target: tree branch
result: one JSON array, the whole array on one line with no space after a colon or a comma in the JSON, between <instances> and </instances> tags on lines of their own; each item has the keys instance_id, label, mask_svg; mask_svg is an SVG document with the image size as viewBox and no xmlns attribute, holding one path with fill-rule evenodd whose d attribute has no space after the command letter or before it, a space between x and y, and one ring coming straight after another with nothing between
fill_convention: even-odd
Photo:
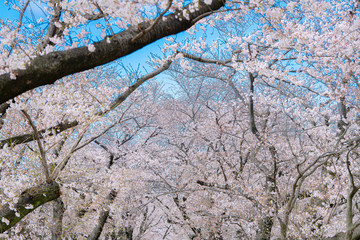
<instances>
[{"instance_id":1,"label":"tree branch","mask_svg":"<svg viewBox=\"0 0 360 240\"><path fill-rule=\"evenodd\" d=\"M47 32L44 38L37 48L40 50L44 50L47 45L51 43L50 40L50 38L55 36L57 32L57 28L55 25L55 23L59 21L61 14L61 10L62 10L59 3L59 0L57 0L53 3L54 13L54 14L52 18L49 23L49 28L48 26Z\"/></svg>"},{"instance_id":2,"label":"tree branch","mask_svg":"<svg viewBox=\"0 0 360 240\"><path fill-rule=\"evenodd\" d=\"M46 133L44 132L49 132L48 136L51 136L56 135L60 133L76 126L79 124L76 120L71 122L64 122L57 125L53 127L47 129L43 129L39 131L38 131L40 139L44 138L42 134ZM20 135L6 139L0 141L0 149L4 148L6 144L9 146L14 146L19 144L23 144L35 140L35 135L33 132L32 134L28 134Z\"/></svg>"},{"instance_id":3,"label":"tree branch","mask_svg":"<svg viewBox=\"0 0 360 240\"><path fill-rule=\"evenodd\" d=\"M231 66L226 64L233 62L232 61L232 59L220 60L215 60L206 58L198 57L194 55L183 52L177 52L183 54L184 57L192 60L204 63L216 64L219 65L231 68L234 68ZM241 60L240 62L242 62Z\"/></svg>"},{"instance_id":4,"label":"tree branch","mask_svg":"<svg viewBox=\"0 0 360 240\"><path fill-rule=\"evenodd\" d=\"M100 236L102 232L104 226L109 215L109 210L105 210L105 209L101 211L97 225L95 227L92 232L87 239L88 240L97 240ZM114 190L112 190L108 195L106 198L106 204L111 204L114 200L117 194L118 193Z\"/></svg>"},{"instance_id":5,"label":"tree branch","mask_svg":"<svg viewBox=\"0 0 360 240\"><path fill-rule=\"evenodd\" d=\"M177 11L159 20L153 28L134 43L131 40L142 31L137 27L130 27L124 31L107 38L101 41L94 43L95 48L94 52L90 52L87 46L61 51L54 52L34 58L23 70L19 69L12 72L16 75L16 80L10 78L10 73L0 75L0 104L5 102L27 91L43 85L52 84L57 80L65 76L90 69L110 62L127 55L157 40L167 36L181 32L189 28L193 25L193 20L205 13L214 11L225 5L225 0L213 0L209 6L200 0L198 10L190 11L194 3L192 3ZM179 19L177 15L182 13L182 11L189 11L189 18L183 18ZM145 29L152 25L149 21L139 24L140 29Z\"/></svg>"},{"instance_id":6,"label":"tree branch","mask_svg":"<svg viewBox=\"0 0 360 240\"><path fill-rule=\"evenodd\" d=\"M102 114L105 114L114 109L118 106L124 101L126 100L128 96L132 93L146 81L156 76L169 68L172 62L172 60L168 60L166 63L157 69L150 73L145 75L137 80L134 84L127 88L126 91L121 94L110 104L109 108L110 109Z\"/></svg>"},{"instance_id":7,"label":"tree branch","mask_svg":"<svg viewBox=\"0 0 360 240\"><path fill-rule=\"evenodd\" d=\"M254 77L252 73L249 73L250 83L250 87L249 104L249 108L250 126L251 131L260 141L261 137L259 133L255 123L254 108L254 103L253 99L254 91Z\"/></svg>"},{"instance_id":8,"label":"tree branch","mask_svg":"<svg viewBox=\"0 0 360 240\"><path fill-rule=\"evenodd\" d=\"M97 115L102 116L113 110L123 102L139 87L145 82L150 79L156 76L169 68L173 60L168 60L166 63L157 69L150 73L145 75L137 80L134 84L128 87L125 92L121 93L114 101L112 101L107 110L98 112ZM14 146L20 144L26 143L35 140L35 134L25 134L6 139L0 141L0 149L2 149L6 144L10 146ZM48 129L44 129L39 131L39 138L42 139L43 138L42 134L49 131L49 136L53 136L73 127L78 126L79 122L75 120L75 121L69 123L67 122L61 123L54 127Z\"/></svg>"},{"instance_id":9,"label":"tree branch","mask_svg":"<svg viewBox=\"0 0 360 240\"><path fill-rule=\"evenodd\" d=\"M3 120L5 116L6 111L10 106L10 104L8 103L2 103L4 104L0 104L0 130L2 127L4 122L3 121Z\"/></svg>"},{"instance_id":10,"label":"tree branch","mask_svg":"<svg viewBox=\"0 0 360 240\"><path fill-rule=\"evenodd\" d=\"M10 106L10 104L8 103L2 103L4 104L0 104L0 116L1 116L5 115L6 111Z\"/></svg>"},{"instance_id":11,"label":"tree branch","mask_svg":"<svg viewBox=\"0 0 360 240\"><path fill-rule=\"evenodd\" d=\"M24 13L25 13L26 9L28 6L30 2L30 0L27 0L24 5L24 6L21 11L20 13L18 26L17 27L15 31L15 34L12 36L14 36L11 45L10 43L10 47L9 56L11 53L13 48L16 44L16 40L17 36L16 36L18 33L22 25Z\"/></svg>"},{"instance_id":12,"label":"tree branch","mask_svg":"<svg viewBox=\"0 0 360 240\"><path fill-rule=\"evenodd\" d=\"M0 210L0 233L2 233L14 226L18 222L28 214L35 210L38 207L50 201L57 199L60 195L60 189L58 184L54 181L50 183L44 183L34 187L28 189L21 193L18 201L13 208L10 208L9 204L5 204Z\"/></svg>"},{"instance_id":13,"label":"tree branch","mask_svg":"<svg viewBox=\"0 0 360 240\"><path fill-rule=\"evenodd\" d=\"M43 167L43 170L45 174L46 178L46 182L49 183L51 182L48 166L46 158L46 154L41 143L39 134L35 126L27 112L24 110L21 111L25 117L28 121L34 132L34 134L36 141L37 141L40 153L40 160Z\"/></svg>"},{"instance_id":14,"label":"tree branch","mask_svg":"<svg viewBox=\"0 0 360 240\"><path fill-rule=\"evenodd\" d=\"M107 17L106 16L106 15L101 8L97 2L93 0L92 3L93 1L93 3L97 8L101 14L104 18L107 26L112 35L114 35L114 33L109 22Z\"/></svg>"}]
</instances>

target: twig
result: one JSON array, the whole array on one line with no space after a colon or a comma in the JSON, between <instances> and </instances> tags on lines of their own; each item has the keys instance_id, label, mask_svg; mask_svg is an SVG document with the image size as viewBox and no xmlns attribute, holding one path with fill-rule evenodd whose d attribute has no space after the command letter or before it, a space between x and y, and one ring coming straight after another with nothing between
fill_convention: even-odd
<instances>
[{"instance_id":1,"label":"twig","mask_svg":"<svg viewBox=\"0 0 360 240\"><path fill-rule=\"evenodd\" d=\"M17 27L15 30L14 39L12 41L9 53L8 52L8 57L9 57L12 51L12 47L13 48L15 44L16 46L15 40L17 36L16 36L18 33L22 25L22 22L25 11L28 6L30 2L30 0L27 0L25 4L20 13L18 26Z\"/></svg>"},{"instance_id":2,"label":"twig","mask_svg":"<svg viewBox=\"0 0 360 240\"><path fill-rule=\"evenodd\" d=\"M94 5L95 5L102 15L104 17L106 24L110 31L112 35L115 35L107 18L105 14L102 9L101 9L99 5L96 1L92 1Z\"/></svg>"},{"instance_id":3,"label":"twig","mask_svg":"<svg viewBox=\"0 0 360 240\"><path fill-rule=\"evenodd\" d=\"M83 132L80 133L78 138L76 142L73 145L71 149L68 153L60 163L53 171L51 175L51 179L56 179L60 173L66 166L68 163L71 156L75 151L79 144L82 139L87 131L90 125L91 124L86 124L88 125L84 128Z\"/></svg>"},{"instance_id":4,"label":"twig","mask_svg":"<svg viewBox=\"0 0 360 240\"><path fill-rule=\"evenodd\" d=\"M227 64L232 62L232 59L220 60L207 59L207 58L198 57L194 55L183 52L177 52L183 54L184 57L192 60L204 63L208 63L220 65L231 68L234 68L231 66L227 65ZM242 62L241 59L240 62Z\"/></svg>"}]
</instances>

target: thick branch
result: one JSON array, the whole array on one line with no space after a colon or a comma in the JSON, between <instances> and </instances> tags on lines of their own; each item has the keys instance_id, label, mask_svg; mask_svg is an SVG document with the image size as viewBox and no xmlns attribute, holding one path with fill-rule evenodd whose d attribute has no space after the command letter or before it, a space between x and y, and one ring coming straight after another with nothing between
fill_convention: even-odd
<instances>
[{"instance_id":1,"label":"thick branch","mask_svg":"<svg viewBox=\"0 0 360 240\"><path fill-rule=\"evenodd\" d=\"M0 149L1 149L7 144L8 146L12 146L29 142L35 140L35 135L34 133L32 134L27 134L21 135L6 139L0 141ZM74 121L69 123L67 122L62 123L48 129L44 129L39 131L39 138L42 139L45 132L49 132L48 136L52 136L55 134L57 134L69 129L78 125L78 121Z\"/></svg>"},{"instance_id":2,"label":"thick branch","mask_svg":"<svg viewBox=\"0 0 360 240\"><path fill-rule=\"evenodd\" d=\"M214 11L224 6L225 0L213 0L210 5L206 5L203 1L199 1L200 7L195 11L190 11L192 3L182 9L159 20L155 26L148 32L135 42L130 41L142 31L138 29L146 29L152 24L149 22L144 22L135 27L130 27L124 31L98 42L94 43L95 48L95 52L90 52L86 46L62 51L54 52L41 56L36 57L28 64L24 70L15 70L16 80L10 78L10 73L0 75L0 104L5 102L27 91L43 85L52 84L57 80L65 76L93 68L105 64L129 54L157 40L167 36L181 32L189 28L193 25L193 20L205 13ZM189 12L189 18L179 18L178 15L182 15L183 10Z\"/></svg>"},{"instance_id":3,"label":"thick branch","mask_svg":"<svg viewBox=\"0 0 360 240\"><path fill-rule=\"evenodd\" d=\"M53 226L51 230L52 238L52 240L61 240L62 238L62 222L65 210L64 205L64 204L61 198L59 196L53 203Z\"/></svg>"},{"instance_id":4,"label":"thick branch","mask_svg":"<svg viewBox=\"0 0 360 240\"><path fill-rule=\"evenodd\" d=\"M34 187L28 189L21 193L20 197L18 201L13 208L10 209L10 206L7 204L3 206L0 210L0 219L3 221L0 221L0 233L2 233L9 229L13 226L28 214L35 210L38 207L48 202L56 199L60 196L60 192L59 185L54 181L50 183L44 183Z\"/></svg>"},{"instance_id":5,"label":"thick branch","mask_svg":"<svg viewBox=\"0 0 360 240\"><path fill-rule=\"evenodd\" d=\"M90 235L87 239L90 240L95 240L99 238L102 232L104 226L109 215L109 210L105 210L105 209L101 211L97 225L95 227ZM111 204L114 200L117 194L115 190L112 190L109 194L106 199L107 200L107 204Z\"/></svg>"}]
</instances>

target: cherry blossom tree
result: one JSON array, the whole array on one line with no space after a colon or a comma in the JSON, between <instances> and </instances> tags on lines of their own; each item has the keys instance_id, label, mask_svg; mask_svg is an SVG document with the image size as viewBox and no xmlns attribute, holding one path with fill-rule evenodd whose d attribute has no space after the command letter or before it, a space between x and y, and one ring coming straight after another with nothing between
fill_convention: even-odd
<instances>
[{"instance_id":1,"label":"cherry blossom tree","mask_svg":"<svg viewBox=\"0 0 360 240\"><path fill-rule=\"evenodd\" d=\"M14 2L10 1L9 6L20 12L18 21L1 20L1 96L1 124L4 137L15 134L18 129L18 136L5 139L1 143L3 150L10 146L13 153L16 145L35 140L38 145L43 173L46 177L46 184L24 191L16 205L3 205L7 200L3 197L2 222L2 232L11 227L35 208L60 196L59 186L53 182L65 167L74 152L94 140L109 129L104 129L95 137L80 145L81 141L92 128L91 124L118 106L136 89L145 81L167 68L170 62L151 73L140 78L113 101L109 102L109 97L115 94L108 88L103 90L101 100L85 84L92 77L81 75L72 78L72 82L87 80L79 85L62 82L51 90L44 88L40 89L41 94L26 91L52 83L65 76L99 66L124 56L162 37L185 30L204 17L223 6L226 2L220 1L185 3L181 1L170 1L163 3L149 1L141 3L129 2L85 2L50 1L46 2L26 1ZM54 146L45 146L41 139L47 136L54 136L53 143L60 146L56 154L64 148L66 140L72 137L64 132L71 127L77 139L61 162L51 164L46 153ZM26 15L33 4L38 4L43 11L45 17L31 20ZM24 124L16 110L22 111L34 133L25 135L19 133L25 130L15 126ZM97 22L96 28L103 29L100 38L92 38L86 29L93 20ZM11 159L10 152L4 150L2 159ZM76 87L84 88L86 97L78 93ZM20 150L19 160L23 158L27 150ZM42 115L49 111L53 112L49 118ZM31 116L37 112L36 124ZM107 127L112 129L121 119ZM58 112L62 110L68 111L70 115ZM33 110L33 114L27 113ZM10 196L6 192L4 196ZM32 107L28 100L32 102Z\"/></svg>"},{"instance_id":2,"label":"cherry blossom tree","mask_svg":"<svg viewBox=\"0 0 360 240\"><path fill-rule=\"evenodd\" d=\"M180 66L171 68L185 78L197 79L201 86L204 77L225 83L233 92L233 98L248 111L239 113L247 128L242 132L251 133L249 142L256 145L251 148L247 166L254 164L257 170L249 174L256 182L244 184L259 187L254 198L266 207L259 211L258 226L258 231L245 231L250 238L268 239L272 236L284 238L324 238L328 236L335 236L331 239L356 239L359 230L356 221L359 212L354 204L358 190L357 186L356 167L358 123L358 68L358 2L354 1L340 4L336 2L320 3L311 1L287 2L249 5L246 11L250 11L248 16L236 13L227 13L226 21L218 20L210 24L217 28L218 40L209 45L202 39L187 40L174 48L171 39L166 49L177 52L184 58L179 60ZM199 124L206 128L201 133L191 134L192 144L199 136L206 136L201 146L218 143L211 137L210 117L205 117L206 122L183 128L176 136L182 136L178 145L179 151L190 151L181 133L188 127L196 132ZM232 189L232 185L226 185L225 179L230 179L229 175L224 174L224 179L210 181L196 180L188 181L215 189ZM225 116L226 110L216 110L207 102L202 104L215 113L214 123L218 124L221 132L226 128L220 124L219 116ZM187 90L193 87L178 76L181 89ZM186 110L182 109L183 118L189 117L191 122L196 122ZM211 166L220 172L224 172L221 162L217 161L218 167ZM228 100L223 102L222 98L216 98L216 104L229 104ZM199 26L198 31L206 35L207 29ZM224 205L224 200L219 197L219 201ZM206 163L210 166L211 160L207 159ZM246 141L246 135L242 134L242 138ZM195 153L202 152L196 148ZM215 85L217 90L222 89ZM227 147L231 144L222 144ZM198 163L202 161L195 158Z\"/></svg>"},{"instance_id":3,"label":"cherry blossom tree","mask_svg":"<svg viewBox=\"0 0 360 240\"><path fill-rule=\"evenodd\" d=\"M358 199L359 183L359 101L359 2L350 0L341 2L304 0L296 1L201 1L43 1L38 3L46 15L45 19L29 20L26 15L35 1L9 2L20 13L18 22L1 21L0 107L1 113L0 137L1 191L0 228L6 238L61 238L115 239L119 238L154 239L358 239L360 231ZM162 49L164 56L152 58L153 70L146 74L126 71L122 73L115 67L102 65L131 53L159 39L188 29L190 35L183 42L170 37ZM174 82L173 93L164 93L156 83L143 84L165 70ZM101 30L97 34L90 24Z\"/></svg>"},{"instance_id":4,"label":"cherry blossom tree","mask_svg":"<svg viewBox=\"0 0 360 240\"><path fill-rule=\"evenodd\" d=\"M94 1L55 1L38 2L46 6L44 8L46 20L39 18L35 22L25 23L24 15L31 1L24 2L20 7L16 1L10 5L21 12L17 23L2 21L2 27L1 56L2 60L0 77L1 95L0 103L4 103L20 94L37 87L53 83L62 77L102 65L129 54L163 37L183 31L189 28L202 18L221 8L226 2L221 0L207 1L195 1L185 6L183 1L145 1L140 3L132 1L105 1L101 4ZM97 20L97 26L102 32L100 41L91 38L90 33L86 27L90 22ZM39 24L48 20L46 30Z\"/></svg>"},{"instance_id":5,"label":"cherry blossom tree","mask_svg":"<svg viewBox=\"0 0 360 240\"><path fill-rule=\"evenodd\" d=\"M69 122L76 122L76 126L61 132L46 131L41 135L44 140L40 140L40 132L34 129L36 142L29 141L25 144L17 141L12 146L7 139L2 151L2 175L1 182L3 209L2 231L6 230L37 207L49 201L55 200L60 202L54 208L54 219L59 218L59 226L48 225L35 231L30 231L31 234L38 234L43 231L44 236L49 236L48 231L56 229L61 233L56 238L76 234L76 230L62 233L62 224L68 228L69 223L72 228L86 229L76 225L75 217L81 220L84 214L76 215L80 211L88 212L87 206L93 204L101 204L92 208L100 210L99 206L113 200L114 196L120 195L117 200L124 199L126 194L121 194L117 189L130 173L122 174L120 170L114 170L114 157L109 159L108 153L101 152L108 149L97 139L112 132L119 141L118 145L122 146L141 133L142 129L148 127L147 120L150 116L147 109L151 109L145 102L154 103L156 88L147 87L148 92L141 90L131 96L129 101L114 109L104 117L102 112L103 104L117 105L126 98L129 93L127 89L114 88L116 72L111 73L111 69L107 68L95 73L79 75L75 77L86 77L87 81L83 81L79 87L65 81L55 87L44 89L36 95L31 93L33 104L27 100L26 96L8 109L2 130L4 136L16 134L15 129L21 132L28 132L28 121L35 128L39 127L46 129L60 119ZM55 88L61 92L67 87L69 95L62 95L63 101L51 101L51 97L57 94ZM86 146L92 142L98 146L96 151L92 149L93 155L98 155L99 159L94 159ZM61 216L64 214L63 204L68 207L73 206L70 211L74 216L65 215L63 220ZM98 84L95 90L91 86L94 82L91 77L104 80L103 85ZM39 98L46 99L49 93L51 94L42 106L36 105ZM120 91L124 91L115 101L111 101L112 95ZM42 219L47 216L47 211L45 215L40 213L37 218L31 220ZM109 206L104 205L107 209L98 213L104 217ZM129 82L122 82L118 79L117 83L121 87ZM19 227L18 231L27 231L29 224L23 228ZM92 229L86 228L87 232L81 234L90 235ZM84 106L77 105L79 99L83 100ZM81 200L86 200L84 205L78 204ZM7 159L16 159L15 162L5 161ZM44 180L44 171L47 183L41 184ZM104 223L99 220L101 230ZM68 115L63 110L69 109ZM28 102L24 108L23 101ZM102 199L106 194L110 197ZM24 109L19 112L18 107ZM96 185L92 181L99 181ZM105 187L104 183L111 184ZM80 183L74 185L74 181ZM75 219L67 221L71 217ZM84 171L88 166L90 169ZM13 179L14 173L17 177ZM21 129L22 125L26 129ZM71 176L69 180L66 176ZM10 219L14 222L6 221ZM98 231L99 236L102 231ZM56 237L56 232L52 233ZM39 235L29 235L35 237ZM70 109L73 105L74 109Z\"/></svg>"}]
</instances>

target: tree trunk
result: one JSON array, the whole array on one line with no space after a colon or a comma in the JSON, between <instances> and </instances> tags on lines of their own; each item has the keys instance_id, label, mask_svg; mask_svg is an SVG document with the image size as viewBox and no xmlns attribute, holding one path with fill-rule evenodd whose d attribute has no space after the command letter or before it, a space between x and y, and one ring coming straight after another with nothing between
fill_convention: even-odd
<instances>
[{"instance_id":1,"label":"tree trunk","mask_svg":"<svg viewBox=\"0 0 360 240\"><path fill-rule=\"evenodd\" d=\"M53 226L51 230L52 234L52 240L61 240L62 238L62 223L64 212L65 211L64 204L61 198L57 198L53 203Z\"/></svg>"}]
</instances>

